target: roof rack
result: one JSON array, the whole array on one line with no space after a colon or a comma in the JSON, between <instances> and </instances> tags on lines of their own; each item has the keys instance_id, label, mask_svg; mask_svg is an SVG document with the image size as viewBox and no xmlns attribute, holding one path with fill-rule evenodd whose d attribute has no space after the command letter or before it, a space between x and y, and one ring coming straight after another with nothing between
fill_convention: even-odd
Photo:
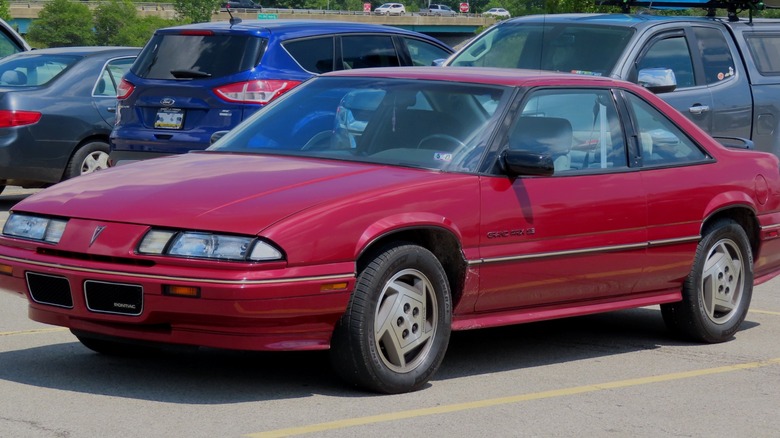
<instances>
[{"instance_id":1,"label":"roof rack","mask_svg":"<svg viewBox=\"0 0 780 438\"><path fill-rule=\"evenodd\" d=\"M687 1L673 0L656 0L652 1L622 0L596 0L596 5L617 6L621 7L624 13L629 13L631 7L640 7L652 9L683 9L702 8L708 11L707 16L715 17L716 13L716 9L727 9L729 21L739 21L737 14L743 11L749 11L750 19L752 22L753 12L768 9L775 9L780 8L780 0L691 0Z\"/></svg>"}]
</instances>

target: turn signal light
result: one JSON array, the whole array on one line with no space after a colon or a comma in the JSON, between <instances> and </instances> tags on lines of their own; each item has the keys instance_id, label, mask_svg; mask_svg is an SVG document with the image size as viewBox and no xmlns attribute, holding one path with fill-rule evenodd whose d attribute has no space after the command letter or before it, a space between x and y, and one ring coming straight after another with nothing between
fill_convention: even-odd
<instances>
[{"instance_id":1,"label":"turn signal light","mask_svg":"<svg viewBox=\"0 0 780 438\"><path fill-rule=\"evenodd\" d=\"M0 264L0 274L11 275L12 275L13 271L13 267L8 265Z\"/></svg>"},{"instance_id":2,"label":"turn signal light","mask_svg":"<svg viewBox=\"0 0 780 438\"><path fill-rule=\"evenodd\" d=\"M185 297L196 298L200 298L200 288L192 286L185 286L165 285L163 292L164 295Z\"/></svg>"},{"instance_id":3,"label":"turn signal light","mask_svg":"<svg viewBox=\"0 0 780 438\"><path fill-rule=\"evenodd\" d=\"M338 283L323 284L320 288L321 292L325 292L343 290L347 289L348 283L346 282L342 282Z\"/></svg>"},{"instance_id":4,"label":"turn signal light","mask_svg":"<svg viewBox=\"0 0 780 438\"><path fill-rule=\"evenodd\" d=\"M230 84L213 89L216 95L225 101L239 103L251 103L264 105L300 84L300 81L282 80L253 80L244 82Z\"/></svg>"}]
</instances>

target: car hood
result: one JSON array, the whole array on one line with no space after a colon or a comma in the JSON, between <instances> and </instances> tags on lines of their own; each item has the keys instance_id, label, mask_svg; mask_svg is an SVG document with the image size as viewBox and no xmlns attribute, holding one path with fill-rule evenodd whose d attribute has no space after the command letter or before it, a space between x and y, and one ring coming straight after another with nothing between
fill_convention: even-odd
<instances>
[{"instance_id":1,"label":"car hood","mask_svg":"<svg viewBox=\"0 0 780 438\"><path fill-rule=\"evenodd\" d=\"M167 227L255 234L289 216L318 204L353 198L357 200L393 190L400 185L406 186L446 175L437 172L370 164L293 157L203 153L194 153L144 161L109 169L60 183L31 196L17 204L12 210L66 217Z\"/></svg>"}]
</instances>

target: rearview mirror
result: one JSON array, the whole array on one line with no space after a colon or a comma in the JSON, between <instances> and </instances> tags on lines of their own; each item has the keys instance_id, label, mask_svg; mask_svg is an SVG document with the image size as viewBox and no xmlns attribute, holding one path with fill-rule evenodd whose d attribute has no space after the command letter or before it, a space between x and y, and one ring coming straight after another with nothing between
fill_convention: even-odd
<instances>
[{"instance_id":1,"label":"rearview mirror","mask_svg":"<svg viewBox=\"0 0 780 438\"><path fill-rule=\"evenodd\" d=\"M637 83L652 92L657 94L675 91L677 84L676 77L672 69L664 68L646 68L639 71Z\"/></svg>"},{"instance_id":2,"label":"rearview mirror","mask_svg":"<svg viewBox=\"0 0 780 438\"><path fill-rule=\"evenodd\" d=\"M551 176L554 172L554 163L552 157L547 154L542 154L521 150L505 150L500 157L500 161L503 169L508 176Z\"/></svg>"}]
</instances>

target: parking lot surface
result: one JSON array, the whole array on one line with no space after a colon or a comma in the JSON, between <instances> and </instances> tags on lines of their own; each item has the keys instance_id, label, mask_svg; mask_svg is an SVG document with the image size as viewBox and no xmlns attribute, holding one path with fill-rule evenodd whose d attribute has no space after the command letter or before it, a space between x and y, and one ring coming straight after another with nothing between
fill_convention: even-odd
<instances>
[{"instance_id":1,"label":"parking lot surface","mask_svg":"<svg viewBox=\"0 0 780 438\"><path fill-rule=\"evenodd\" d=\"M494 329L455 333L440 371L427 387L415 393L385 396L349 389L332 373L326 352L300 353L254 353L213 350L175 351L155 357L135 358L103 357L85 348L65 329L39 324L26 319L26 299L0 292L0 437L225 437L306 436L329 437L464 437L481 436L534 437L608 436L613 437L772 437L780 435L780 278L755 288L750 314L732 341L711 345L684 343L671 338L656 307ZM9 188L0 196L0 223L13 203L34 191Z\"/></svg>"}]
</instances>

